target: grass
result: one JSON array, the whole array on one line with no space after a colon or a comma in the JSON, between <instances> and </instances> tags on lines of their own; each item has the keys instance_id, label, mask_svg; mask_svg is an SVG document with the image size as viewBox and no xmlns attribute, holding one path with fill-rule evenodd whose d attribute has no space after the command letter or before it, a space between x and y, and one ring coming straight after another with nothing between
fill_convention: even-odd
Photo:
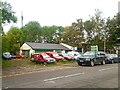
<instances>
[{"instance_id":1,"label":"grass","mask_svg":"<svg viewBox=\"0 0 120 90\"><path fill-rule=\"evenodd\" d=\"M67 61L69 60L62 60L58 62L52 63L46 64L48 63L42 64L36 64L35 62L31 62L30 59L31 58L27 58L23 59L18 59L6 60L2 60L2 66L5 67L18 67L16 66L20 67L31 66L36 66L34 65L41 66L54 66L66 64L75 63L75 60Z\"/></svg>"},{"instance_id":2,"label":"grass","mask_svg":"<svg viewBox=\"0 0 120 90\"><path fill-rule=\"evenodd\" d=\"M72 63L75 63L75 60L68 61L68 60L62 60L63 61L55 62L55 63L45 64L45 66L58 66L58 65L64 65L64 64L72 64ZM43 65L44 65L44 64Z\"/></svg>"},{"instance_id":3,"label":"grass","mask_svg":"<svg viewBox=\"0 0 120 90\"><path fill-rule=\"evenodd\" d=\"M12 65L10 60L2 60L2 67L11 67Z\"/></svg>"}]
</instances>

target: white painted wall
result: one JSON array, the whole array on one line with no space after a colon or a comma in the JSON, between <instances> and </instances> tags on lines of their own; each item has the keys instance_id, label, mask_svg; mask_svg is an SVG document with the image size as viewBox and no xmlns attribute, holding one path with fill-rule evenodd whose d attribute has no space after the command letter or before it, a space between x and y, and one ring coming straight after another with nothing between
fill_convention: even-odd
<instances>
[{"instance_id":1,"label":"white painted wall","mask_svg":"<svg viewBox=\"0 0 120 90\"><path fill-rule=\"evenodd\" d=\"M20 48L20 56L22 54L22 50L30 50L30 57L32 53L33 55L35 52L28 44L24 43Z\"/></svg>"}]
</instances>

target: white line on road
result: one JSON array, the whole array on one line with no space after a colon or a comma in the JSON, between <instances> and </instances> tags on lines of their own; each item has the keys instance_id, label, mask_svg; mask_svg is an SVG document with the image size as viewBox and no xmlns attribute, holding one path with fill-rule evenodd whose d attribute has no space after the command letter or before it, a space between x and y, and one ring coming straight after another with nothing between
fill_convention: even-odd
<instances>
[{"instance_id":1,"label":"white line on road","mask_svg":"<svg viewBox=\"0 0 120 90\"><path fill-rule=\"evenodd\" d=\"M119 68L117 67L112 67L110 68L101 69L98 71L110 70L108 69Z\"/></svg>"},{"instance_id":2,"label":"white line on road","mask_svg":"<svg viewBox=\"0 0 120 90\"><path fill-rule=\"evenodd\" d=\"M50 81L63 78L75 76L79 75L84 74L84 72L82 73L78 73L69 75L57 77L53 78L43 80L45 81Z\"/></svg>"}]
</instances>

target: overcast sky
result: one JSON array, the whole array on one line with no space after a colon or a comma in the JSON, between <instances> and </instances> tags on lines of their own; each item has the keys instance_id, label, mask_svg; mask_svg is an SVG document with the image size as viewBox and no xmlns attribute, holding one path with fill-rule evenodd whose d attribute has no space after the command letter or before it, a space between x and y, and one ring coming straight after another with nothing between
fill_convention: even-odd
<instances>
[{"instance_id":1,"label":"overcast sky","mask_svg":"<svg viewBox=\"0 0 120 90\"><path fill-rule=\"evenodd\" d=\"M62 26L67 26L71 25L72 22L76 22L76 19L80 19L81 17L84 21L88 19L89 19L89 15L94 15L95 11L95 9L98 9L102 11L103 12L102 16L106 18L107 17L113 17L118 11L118 1L120 1L120 0L4 0L11 4L12 8L12 10L16 12L15 16L16 15L18 19L18 20L17 24L13 24L7 25L4 26L5 31L9 31L7 30L11 27L9 26L16 26L21 27L21 12L23 12L24 21L24 25L30 21L37 21L39 22L41 26L49 26L53 25Z\"/></svg>"}]
</instances>

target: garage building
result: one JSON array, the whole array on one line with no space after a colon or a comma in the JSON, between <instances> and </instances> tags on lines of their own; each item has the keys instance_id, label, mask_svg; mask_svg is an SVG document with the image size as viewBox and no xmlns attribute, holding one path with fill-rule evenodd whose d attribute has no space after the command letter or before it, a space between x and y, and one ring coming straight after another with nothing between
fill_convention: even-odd
<instances>
[{"instance_id":1,"label":"garage building","mask_svg":"<svg viewBox=\"0 0 120 90\"><path fill-rule=\"evenodd\" d=\"M27 42L23 44L20 48L20 54L24 54L29 57L33 54L35 53L42 52L47 52L51 51L58 52L65 52L70 51L70 49L61 44L57 44L45 43L35 43L31 42Z\"/></svg>"}]
</instances>

